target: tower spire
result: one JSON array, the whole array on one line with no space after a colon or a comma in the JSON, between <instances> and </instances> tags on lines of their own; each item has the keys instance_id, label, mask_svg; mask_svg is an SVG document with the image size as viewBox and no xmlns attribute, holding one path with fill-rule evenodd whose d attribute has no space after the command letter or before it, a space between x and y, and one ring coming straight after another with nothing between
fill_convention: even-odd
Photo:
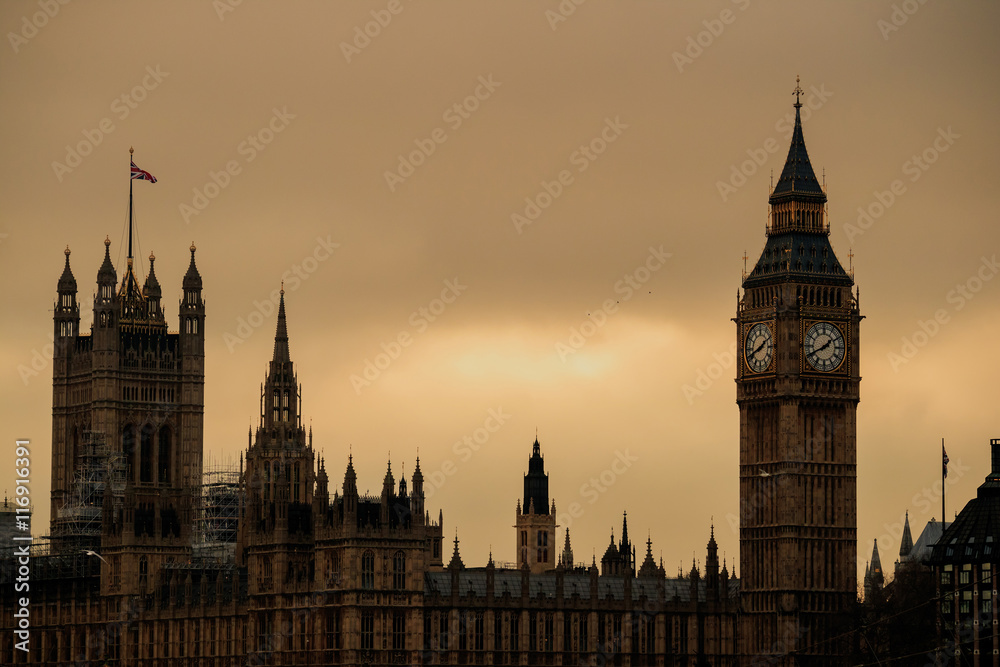
<instances>
[{"instance_id":1,"label":"tower spire","mask_svg":"<svg viewBox=\"0 0 1000 667\"><path fill-rule=\"evenodd\" d=\"M772 205L793 200L821 203L826 203L826 196L815 175L805 145L800 112L802 105L799 97L804 91L800 88L798 76L794 93L796 97L795 107L795 122L789 150L784 167L772 192L769 201Z\"/></svg>"},{"instance_id":2,"label":"tower spire","mask_svg":"<svg viewBox=\"0 0 1000 667\"><path fill-rule=\"evenodd\" d=\"M285 310L283 282L280 292L279 308L276 329L273 357L274 362L282 363L290 361L290 357Z\"/></svg>"}]
</instances>

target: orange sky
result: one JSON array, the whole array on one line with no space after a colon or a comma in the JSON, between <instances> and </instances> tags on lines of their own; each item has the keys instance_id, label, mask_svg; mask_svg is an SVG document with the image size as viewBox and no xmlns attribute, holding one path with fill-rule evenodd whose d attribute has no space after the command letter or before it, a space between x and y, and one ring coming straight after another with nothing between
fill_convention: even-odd
<instances>
[{"instance_id":1,"label":"orange sky","mask_svg":"<svg viewBox=\"0 0 1000 667\"><path fill-rule=\"evenodd\" d=\"M234 462L254 421L275 325L268 301L284 277L292 353L304 390L304 414L338 484L352 445L361 490L379 490L387 459L410 475L418 447L434 513L443 507L447 536L458 529L466 565L513 559L514 511L536 426L559 512L579 503L579 517L568 517L577 561L602 553L625 508L640 554L648 531L669 572L704 556L710 521L730 563L736 556L738 413L732 381L735 307L745 251L753 263L763 245L769 172L781 169L789 141L795 76L803 77L805 138L816 173L826 172L833 245L845 265L851 248L862 307L862 401L859 408L859 569L878 536L888 570L899 546L893 526L909 508L915 531L939 511L940 438L946 437L952 468L948 514L964 505L988 471L989 437L1000 437L996 420L1000 283L997 187L1000 6L987 2L585 2L289 2L55 3L0 3L0 146L0 269L6 288L0 291L0 415L4 443L25 436L35 443L32 486L39 518L48 516L52 303L68 243L82 301L89 305L107 234L121 274L127 203L127 151L160 182L135 184L140 258L154 251L171 329L191 241L196 243L207 305L205 459ZM386 367L365 372L402 335L406 343Z\"/></svg>"}]
</instances>

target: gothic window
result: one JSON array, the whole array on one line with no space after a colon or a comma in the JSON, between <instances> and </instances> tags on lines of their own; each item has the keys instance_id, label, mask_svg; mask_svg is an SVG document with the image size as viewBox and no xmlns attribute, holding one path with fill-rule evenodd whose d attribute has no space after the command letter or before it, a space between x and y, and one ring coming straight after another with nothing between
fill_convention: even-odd
<instances>
[{"instance_id":1,"label":"gothic window","mask_svg":"<svg viewBox=\"0 0 1000 667\"><path fill-rule=\"evenodd\" d=\"M172 463L171 454L171 433L169 427L163 425L159 431L158 464L158 481L162 484L171 484L171 467Z\"/></svg>"},{"instance_id":2,"label":"gothic window","mask_svg":"<svg viewBox=\"0 0 1000 667\"><path fill-rule=\"evenodd\" d=\"M139 482L152 482L153 458L153 430L152 426L147 424L142 429L140 437L140 460L139 462L140 472Z\"/></svg>"},{"instance_id":3,"label":"gothic window","mask_svg":"<svg viewBox=\"0 0 1000 667\"><path fill-rule=\"evenodd\" d=\"M136 440L135 429L134 425L126 425L123 431L122 442L122 452L125 462L127 475L134 475L135 467L135 444Z\"/></svg>"},{"instance_id":4,"label":"gothic window","mask_svg":"<svg viewBox=\"0 0 1000 667\"><path fill-rule=\"evenodd\" d=\"M141 556L139 560L139 583L140 589L144 593L148 578L148 562L146 556Z\"/></svg>"},{"instance_id":5,"label":"gothic window","mask_svg":"<svg viewBox=\"0 0 1000 667\"><path fill-rule=\"evenodd\" d=\"M397 551L393 557L393 589L398 590L403 590L406 586L406 559L403 551Z\"/></svg>"},{"instance_id":6,"label":"gothic window","mask_svg":"<svg viewBox=\"0 0 1000 667\"><path fill-rule=\"evenodd\" d=\"M369 550L362 555L361 564L361 580L362 588L368 590L374 590L375 559L373 551Z\"/></svg>"},{"instance_id":7,"label":"gothic window","mask_svg":"<svg viewBox=\"0 0 1000 667\"><path fill-rule=\"evenodd\" d=\"M439 648L443 651L448 650L449 642L449 631L448 612L444 612L439 614Z\"/></svg>"},{"instance_id":8,"label":"gothic window","mask_svg":"<svg viewBox=\"0 0 1000 667\"><path fill-rule=\"evenodd\" d=\"M260 585L263 590L271 590L273 579L273 563L270 556L265 556L262 560L262 565Z\"/></svg>"},{"instance_id":9,"label":"gothic window","mask_svg":"<svg viewBox=\"0 0 1000 667\"><path fill-rule=\"evenodd\" d=\"M484 650L484 616L483 612L479 611L474 613L473 630L473 650L480 651Z\"/></svg>"},{"instance_id":10,"label":"gothic window","mask_svg":"<svg viewBox=\"0 0 1000 667\"><path fill-rule=\"evenodd\" d=\"M405 640L406 636L405 627L405 616L404 612L395 612L393 617L392 638L392 648L395 650L405 650Z\"/></svg>"},{"instance_id":11,"label":"gothic window","mask_svg":"<svg viewBox=\"0 0 1000 667\"><path fill-rule=\"evenodd\" d=\"M374 611L362 611L361 620L361 650L373 650L374 646Z\"/></svg>"}]
</instances>

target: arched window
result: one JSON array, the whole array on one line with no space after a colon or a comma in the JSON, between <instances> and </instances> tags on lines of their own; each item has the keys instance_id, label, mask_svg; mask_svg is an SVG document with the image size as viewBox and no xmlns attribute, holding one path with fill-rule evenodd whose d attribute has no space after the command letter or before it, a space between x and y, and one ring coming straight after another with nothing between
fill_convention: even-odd
<instances>
[{"instance_id":1,"label":"arched window","mask_svg":"<svg viewBox=\"0 0 1000 667\"><path fill-rule=\"evenodd\" d=\"M148 578L148 562L146 556L141 556L139 560L139 582L140 588L144 591Z\"/></svg>"},{"instance_id":2,"label":"arched window","mask_svg":"<svg viewBox=\"0 0 1000 667\"><path fill-rule=\"evenodd\" d=\"M361 561L361 585L364 590L374 590L375 562L374 551L368 550L363 553Z\"/></svg>"},{"instance_id":3,"label":"arched window","mask_svg":"<svg viewBox=\"0 0 1000 667\"><path fill-rule=\"evenodd\" d=\"M135 458L136 434L134 425L125 425L122 437L122 453L126 466L126 475L129 476L134 480L135 468Z\"/></svg>"},{"instance_id":4,"label":"arched window","mask_svg":"<svg viewBox=\"0 0 1000 667\"><path fill-rule=\"evenodd\" d=\"M393 557L393 589L398 590L403 590L406 586L406 558L403 551L397 551Z\"/></svg>"},{"instance_id":5,"label":"arched window","mask_svg":"<svg viewBox=\"0 0 1000 667\"><path fill-rule=\"evenodd\" d=\"M159 429L158 466L158 481L162 484L170 484L172 476L171 473L172 468L171 433L169 428L165 425Z\"/></svg>"},{"instance_id":6,"label":"arched window","mask_svg":"<svg viewBox=\"0 0 1000 667\"><path fill-rule=\"evenodd\" d=\"M139 465L140 467L139 482L152 482L153 460L153 429L151 425L147 424L142 429L140 439L140 456Z\"/></svg>"}]
</instances>

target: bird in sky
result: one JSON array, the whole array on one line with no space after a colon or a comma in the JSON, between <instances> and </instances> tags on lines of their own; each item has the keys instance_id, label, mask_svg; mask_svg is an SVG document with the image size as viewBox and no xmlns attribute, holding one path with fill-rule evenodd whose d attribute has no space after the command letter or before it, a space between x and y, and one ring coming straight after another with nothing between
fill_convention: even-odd
<instances>
[{"instance_id":1,"label":"bird in sky","mask_svg":"<svg viewBox=\"0 0 1000 667\"><path fill-rule=\"evenodd\" d=\"M762 469L761 469L759 473L760 476L763 477L769 477L772 475L766 471Z\"/></svg>"},{"instance_id":2,"label":"bird in sky","mask_svg":"<svg viewBox=\"0 0 1000 667\"><path fill-rule=\"evenodd\" d=\"M108 561L95 551L86 549L82 551L87 555L91 556L95 556L105 563L108 563Z\"/></svg>"}]
</instances>

